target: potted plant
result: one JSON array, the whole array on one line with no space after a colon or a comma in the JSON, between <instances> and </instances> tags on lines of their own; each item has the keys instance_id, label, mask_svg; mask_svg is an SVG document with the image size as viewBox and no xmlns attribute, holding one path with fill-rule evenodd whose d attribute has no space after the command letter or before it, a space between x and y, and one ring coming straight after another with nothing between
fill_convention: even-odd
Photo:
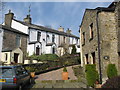
<instances>
[{"instance_id":1,"label":"potted plant","mask_svg":"<svg viewBox=\"0 0 120 90\"><path fill-rule=\"evenodd\" d=\"M62 80L68 80L68 73L66 67L63 68L62 76Z\"/></svg>"},{"instance_id":2,"label":"potted plant","mask_svg":"<svg viewBox=\"0 0 120 90\"><path fill-rule=\"evenodd\" d=\"M35 73L34 68L31 68L30 66L30 75L33 79L35 77Z\"/></svg>"}]
</instances>

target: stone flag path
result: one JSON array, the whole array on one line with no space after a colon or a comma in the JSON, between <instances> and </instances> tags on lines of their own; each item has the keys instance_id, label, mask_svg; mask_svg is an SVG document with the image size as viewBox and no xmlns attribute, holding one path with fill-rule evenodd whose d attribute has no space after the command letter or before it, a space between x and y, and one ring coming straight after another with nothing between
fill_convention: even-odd
<instances>
[{"instance_id":1,"label":"stone flag path","mask_svg":"<svg viewBox=\"0 0 120 90\"><path fill-rule=\"evenodd\" d=\"M45 73L38 75L35 76L38 77L34 80L44 81L42 80L62 80L62 74L63 68L56 70ZM74 74L74 72L72 68L72 66L68 66L70 67L67 67L68 74L69 76L69 80L77 80L77 78Z\"/></svg>"}]
</instances>

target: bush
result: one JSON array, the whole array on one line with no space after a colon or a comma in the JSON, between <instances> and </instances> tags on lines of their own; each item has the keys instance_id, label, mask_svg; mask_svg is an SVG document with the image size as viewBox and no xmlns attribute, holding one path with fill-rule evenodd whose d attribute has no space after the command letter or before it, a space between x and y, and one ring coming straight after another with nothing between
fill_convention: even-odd
<instances>
[{"instance_id":1,"label":"bush","mask_svg":"<svg viewBox=\"0 0 120 90\"><path fill-rule=\"evenodd\" d=\"M118 75L117 70L115 66L115 64L108 64L107 70L107 74L108 78L111 78Z\"/></svg>"},{"instance_id":2,"label":"bush","mask_svg":"<svg viewBox=\"0 0 120 90\"><path fill-rule=\"evenodd\" d=\"M28 58L33 59L40 61L45 61L49 60L54 61L58 59L58 56L55 54L44 54L42 55L38 55L40 56L34 55L33 55Z\"/></svg>"},{"instance_id":3,"label":"bush","mask_svg":"<svg viewBox=\"0 0 120 90\"><path fill-rule=\"evenodd\" d=\"M76 54L76 49L75 45L72 46L72 50L71 54Z\"/></svg>"},{"instance_id":4,"label":"bush","mask_svg":"<svg viewBox=\"0 0 120 90\"><path fill-rule=\"evenodd\" d=\"M97 80L98 81L99 80L99 76L97 71L96 70L96 65L94 64L87 64L85 67L86 74L86 78L88 85L89 86L94 87L94 86Z\"/></svg>"},{"instance_id":5,"label":"bush","mask_svg":"<svg viewBox=\"0 0 120 90\"><path fill-rule=\"evenodd\" d=\"M63 69L63 72L67 72L67 70L65 66Z\"/></svg>"},{"instance_id":6,"label":"bush","mask_svg":"<svg viewBox=\"0 0 120 90\"><path fill-rule=\"evenodd\" d=\"M116 77L111 78L107 80L105 84L102 85L102 88L120 88L120 76L116 76Z\"/></svg>"},{"instance_id":7,"label":"bush","mask_svg":"<svg viewBox=\"0 0 120 90\"><path fill-rule=\"evenodd\" d=\"M66 54L64 55L60 57L59 56L59 60L58 58L59 62L61 62L61 64L65 66L72 65L80 64L80 54Z\"/></svg>"}]
</instances>

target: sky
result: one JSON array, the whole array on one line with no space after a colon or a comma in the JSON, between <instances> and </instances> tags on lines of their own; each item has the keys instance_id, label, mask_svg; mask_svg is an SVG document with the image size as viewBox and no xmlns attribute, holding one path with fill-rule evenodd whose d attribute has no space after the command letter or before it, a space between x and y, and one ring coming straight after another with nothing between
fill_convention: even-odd
<instances>
[{"instance_id":1,"label":"sky","mask_svg":"<svg viewBox=\"0 0 120 90\"><path fill-rule=\"evenodd\" d=\"M87 8L93 9L97 7L105 7L109 6L111 2L6 2L5 5L5 7L2 13L3 15L1 22L1 23L4 22L4 14L8 13L9 8L14 14L16 16L14 17L15 19L23 21L24 17L25 18L27 14L28 16L29 7L31 4L31 10L30 14L32 19L32 23L35 24L45 26L49 26L54 29L58 30L58 29L61 25L64 28L65 32L68 28L72 30L72 34L79 36L79 27L81 23L86 7Z\"/></svg>"}]
</instances>

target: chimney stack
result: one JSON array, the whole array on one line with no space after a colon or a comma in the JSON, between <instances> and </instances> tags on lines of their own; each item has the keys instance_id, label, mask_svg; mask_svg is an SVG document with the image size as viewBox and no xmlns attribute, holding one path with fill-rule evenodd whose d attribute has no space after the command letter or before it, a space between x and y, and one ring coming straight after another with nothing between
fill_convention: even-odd
<instances>
[{"instance_id":1,"label":"chimney stack","mask_svg":"<svg viewBox=\"0 0 120 90\"><path fill-rule=\"evenodd\" d=\"M12 20L14 16L14 12L13 14L11 11L10 9L8 14L5 14L5 24L6 26L11 27Z\"/></svg>"},{"instance_id":2,"label":"chimney stack","mask_svg":"<svg viewBox=\"0 0 120 90\"><path fill-rule=\"evenodd\" d=\"M58 31L64 32L64 29L61 25L58 29Z\"/></svg>"},{"instance_id":3,"label":"chimney stack","mask_svg":"<svg viewBox=\"0 0 120 90\"><path fill-rule=\"evenodd\" d=\"M25 18L24 17L24 22L29 23L27 24L31 24L32 19L31 19L30 15L26 15L28 16Z\"/></svg>"},{"instance_id":4,"label":"chimney stack","mask_svg":"<svg viewBox=\"0 0 120 90\"><path fill-rule=\"evenodd\" d=\"M71 34L71 31L68 27L68 30L66 30L66 33Z\"/></svg>"}]
</instances>

